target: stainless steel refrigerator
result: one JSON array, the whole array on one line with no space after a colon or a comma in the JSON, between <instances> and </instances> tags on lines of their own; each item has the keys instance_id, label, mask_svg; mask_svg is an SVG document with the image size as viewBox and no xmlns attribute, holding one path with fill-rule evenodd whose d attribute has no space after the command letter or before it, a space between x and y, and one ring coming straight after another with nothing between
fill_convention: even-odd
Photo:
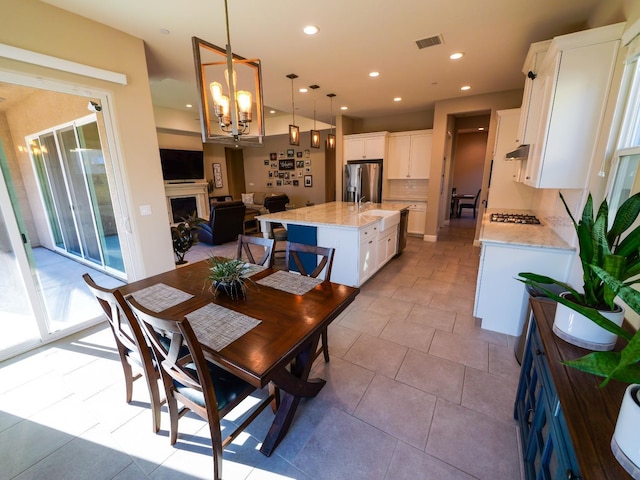
<instances>
[{"instance_id":1,"label":"stainless steel refrigerator","mask_svg":"<svg viewBox=\"0 0 640 480\"><path fill-rule=\"evenodd\" d=\"M359 200L366 202L380 203L382 200L382 160L359 160L355 161L348 161L344 173L344 188L343 201L350 202L356 202Z\"/></svg>"}]
</instances>

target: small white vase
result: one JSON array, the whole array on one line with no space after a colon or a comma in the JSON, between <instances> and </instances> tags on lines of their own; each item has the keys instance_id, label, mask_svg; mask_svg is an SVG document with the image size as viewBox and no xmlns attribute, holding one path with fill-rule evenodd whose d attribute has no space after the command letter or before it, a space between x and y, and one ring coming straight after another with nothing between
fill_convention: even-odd
<instances>
[{"instance_id":1,"label":"small white vase","mask_svg":"<svg viewBox=\"0 0 640 480\"><path fill-rule=\"evenodd\" d=\"M567 342L580 347L595 351L608 351L613 349L617 341L617 335L604 329L588 318L562 304L558 303L553 326L553 330L556 335ZM617 310L613 312L605 311L599 311L603 316L612 321L620 327L624 320L624 309L616 304ZM567 296L570 292L563 292L561 296Z\"/></svg>"},{"instance_id":2,"label":"small white vase","mask_svg":"<svg viewBox=\"0 0 640 480\"><path fill-rule=\"evenodd\" d=\"M634 479L640 478L640 436L638 433L640 430L640 384L631 384L627 388L624 394L611 444L612 451L617 460Z\"/></svg>"}]
</instances>

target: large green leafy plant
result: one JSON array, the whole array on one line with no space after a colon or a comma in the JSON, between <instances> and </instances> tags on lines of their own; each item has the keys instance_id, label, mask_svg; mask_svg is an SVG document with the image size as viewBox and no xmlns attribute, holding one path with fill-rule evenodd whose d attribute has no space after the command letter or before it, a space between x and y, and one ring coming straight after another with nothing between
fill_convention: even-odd
<instances>
[{"instance_id":1,"label":"large green leafy plant","mask_svg":"<svg viewBox=\"0 0 640 480\"><path fill-rule=\"evenodd\" d=\"M592 198L589 194L579 224L573 217L561 193L560 197L572 221L578 237L579 254L583 269L583 293L578 292L568 284L545 276L527 272L520 273L520 280L541 290L551 298L583 315L608 331L620 336L628 342L621 352L595 352L576 360L565 362L569 366L604 377L603 387L611 378L630 383L640 383L640 335L637 331L634 336L600 314L597 310L615 310L614 298L619 297L634 311L640 315L640 292L633 288L640 273L640 226L632 229L640 213L640 192L626 200L617 211L612 226L608 229L608 205L605 198L594 218ZM567 291L569 295L558 295L549 289L548 285L558 285Z\"/></svg>"}]
</instances>

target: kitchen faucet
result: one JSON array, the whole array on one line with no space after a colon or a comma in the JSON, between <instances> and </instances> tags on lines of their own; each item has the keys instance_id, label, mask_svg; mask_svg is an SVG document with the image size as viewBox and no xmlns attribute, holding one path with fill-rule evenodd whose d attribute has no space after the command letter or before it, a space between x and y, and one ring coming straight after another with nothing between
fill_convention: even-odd
<instances>
[{"instance_id":1,"label":"kitchen faucet","mask_svg":"<svg viewBox=\"0 0 640 480\"><path fill-rule=\"evenodd\" d=\"M366 199L365 198L365 195L362 195L358 200L357 202L358 206L358 210L361 210L362 206L362 200Z\"/></svg>"}]
</instances>

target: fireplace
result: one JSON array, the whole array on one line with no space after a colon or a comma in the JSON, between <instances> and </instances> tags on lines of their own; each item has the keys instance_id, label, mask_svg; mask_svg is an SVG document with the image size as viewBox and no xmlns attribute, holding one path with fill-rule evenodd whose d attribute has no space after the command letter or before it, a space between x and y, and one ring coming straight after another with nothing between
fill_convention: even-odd
<instances>
[{"instance_id":1,"label":"fireplace","mask_svg":"<svg viewBox=\"0 0 640 480\"><path fill-rule=\"evenodd\" d=\"M195 196L191 196L187 197L176 197L170 199L172 219L172 223L178 223L183 222L185 218L192 215L197 212L197 201Z\"/></svg>"},{"instance_id":2,"label":"fireplace","mask_svg":"<svg viewBox=\"0 0 640 480\"><path fill-rule=\"evenodd\" d=\"M175 224L184 221L184 218L191 215L196 212L198 217L209 220L209 203L207 185L205 182L195 182L193 183L169 183L165 184L165 193L167 201L168 219L170 224Z\"/></svg>"}]
</instances>

